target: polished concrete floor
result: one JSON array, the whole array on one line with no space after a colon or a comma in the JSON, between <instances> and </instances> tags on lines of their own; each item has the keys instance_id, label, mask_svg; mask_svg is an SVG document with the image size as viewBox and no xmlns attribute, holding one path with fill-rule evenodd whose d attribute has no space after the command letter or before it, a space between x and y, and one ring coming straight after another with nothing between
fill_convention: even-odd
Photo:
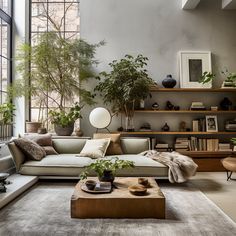
<instances>
[{"instance_id":1,"label":"polished concrete floor","mask_svg":"<svg viewBox=\"0 0 236 236\"><path fill-rule=\"evenodd\" d=\"M234 178L235 180L232 180L226 181L226 173L224 172L198 172L195 177L193 177L190 181L196 186L210 199L220 208L232 219L236 222L236 179L236 173L233 173L232 178Z\"/></svg>"}]
</instances>

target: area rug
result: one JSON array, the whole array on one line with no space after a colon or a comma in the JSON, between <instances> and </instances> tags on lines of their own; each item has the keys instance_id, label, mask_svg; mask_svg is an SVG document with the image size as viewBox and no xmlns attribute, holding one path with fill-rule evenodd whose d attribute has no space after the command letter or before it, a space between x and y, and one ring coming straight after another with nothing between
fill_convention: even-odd
<instances>
[{"instance_id":1,"label":"area rug","mask_svg":"<svg viewBox=\"0 0 236 236\"><path fill-rule=\"evenodd\" d=\"M163 220L155 219L70 219L70 198L72 194L75 183L61 183L43 182L37 184L26 192L20 197L8 205L0 211L0 236L13 236L44 236L51 235L56 236L85 235L94 236L92 235L107 236L147 236L151 235L160 236L198 236L202 235L207 236L229 236L236 235L236 224L200 191L194 187L191 183L176 185L165 183L160 184L162 190L166 198L166 219Z\"/></svg>"}]
</instances>

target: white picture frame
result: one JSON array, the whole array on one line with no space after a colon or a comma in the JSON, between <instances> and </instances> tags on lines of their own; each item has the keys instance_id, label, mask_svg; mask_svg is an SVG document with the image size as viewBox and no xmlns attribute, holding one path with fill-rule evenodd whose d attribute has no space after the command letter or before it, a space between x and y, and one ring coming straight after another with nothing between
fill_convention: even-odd
<instances>
[{"instance_id":1,"label":"white picture frame","mask_svg":"<svg viewBox=\"0 0 236 236\"><path fill-rule=\"evenodd\" d=\"M212 82L210 81L209 83L203 84L198 82L198 81L205 71L208 72L212 72L211 57L211 52L209 51L180 51L179 54L179 59L180 81L180 87L183 88L212 88Z\"/></svg>"},{"instance_id":2,"label":"white picture frame","mask_svg":"<svg viewBox=\"0 0 236 236\"><path fill-rule=\"evenodd\" d=\"M208 115L210 116L206 116L206 131L209 132L218 132L218 127L217 116L215 115Z\"/></svg>"}]
</instances>

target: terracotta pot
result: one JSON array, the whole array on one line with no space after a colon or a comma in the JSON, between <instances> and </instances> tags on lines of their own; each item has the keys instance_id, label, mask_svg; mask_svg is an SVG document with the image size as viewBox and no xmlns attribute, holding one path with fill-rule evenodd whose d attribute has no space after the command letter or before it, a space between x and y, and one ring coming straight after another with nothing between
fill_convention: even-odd
<instances>
[{"instance_id":1,"label":"terracotta pot","mask_svg":"<svg viewBox=\"0 0 236 236\"><path fill-rule=\"evenodd\" d=\"M39 128L43 125L42 124L41 122L26 122L26 133L37 133Z\"/></svg>"},{"instance_id":2,"label":"terracotta pot","mask_svg":"<svg viewBox=\"0 0 236 236\"><path fill-rule=\"evenodd\" d=\"M73 132L74 128L74 124L75 123L71 124L65 127L63 127L57 124L54 124L54 129L57 135L60 136L70 136Z\"/></svg>"}]
</instances>

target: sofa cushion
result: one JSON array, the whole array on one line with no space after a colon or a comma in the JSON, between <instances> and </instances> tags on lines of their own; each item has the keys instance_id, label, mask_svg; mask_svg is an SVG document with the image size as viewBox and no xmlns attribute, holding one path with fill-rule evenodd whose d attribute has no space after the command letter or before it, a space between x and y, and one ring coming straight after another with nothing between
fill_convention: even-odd
<instances>
[{"instance_id":1,"label":"sofa cushion","mask_svg":"<svg viewBox=\"0 0 236 236\"><path fill-rule=\"evenodd\" d=\"M85 145L79 155L78 153L76 156L81 157L79 156L84 156L89 157L95 159L104 157L107 149L109 145L110 141L110 138L107 138L103 139L99 139L87 140Z\"/></svg>"},{"instance_id":2,"label":"sofa cushion","mask_svg":"<svg viewBox=\"0 0 236 236\"><path fill-rule=\"evenodd\" d=\"M118 155L123 154L122 148L121 147L120 138L120 134L103 133L94 133L93 138L96 139L110 138L111 140L106 152L106 155Z\"/></svg>"},{"instance_id":3,"label":"sofa cushion","mask_svg":"<svg viewBox=\"0 0 236 236\"><path fill-rule=\"evenodd\" d=\"M40 161L42 159L46 156L46 153L43 148L33 141L23 138L17 138L19 139L14 139L13 141L16 145L28 158L36 161Z\"/></svg>"},{"instance_id":4,"label":"sofa cushion","mask_svg":"<svg viewBox=\"0 0 236 236\"><path fill-rule=\"evenodd\" d=\"M46 175L55 176L70 176L77 177L84 171L86 166L97 160L86 157L76 157L75 154L60 154L58 155L53 155L47 156L40 161L28 161L22 164L19 172L22 174L29 175L48 176ZM168 176L168 168L165 166L146 157L139 155L138 156L134 155L123 155L119 157L124 160L131 160L135 162L135 168L130 168L117 171L117 176L153 176L164 177ZM104 158L111 158L113 156L108 156ZM92 171L91 175L96 175ZM116 157L115 154L113 157Z\"/></svg>"},{"instance_id":5,"label":"sofa cushion","mask_svg":"<svg viewBox=\"0 0 236 236\"><path fill-rule=\"evenodd\" d=\"M137 154L147 150L150 150L150 138L134 138L130 137L128 138L121 138L121 146L124 154Z\"/></svg>"}]
</instances>

